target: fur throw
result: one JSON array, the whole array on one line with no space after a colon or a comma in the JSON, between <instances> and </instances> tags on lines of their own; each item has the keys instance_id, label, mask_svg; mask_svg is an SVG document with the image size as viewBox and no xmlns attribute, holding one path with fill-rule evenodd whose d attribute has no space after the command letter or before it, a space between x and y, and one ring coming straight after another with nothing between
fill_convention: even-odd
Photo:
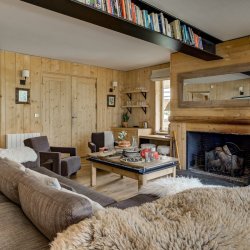
<instances>
[{"instance_id":1,"label":"fur throw","mask_svg":"<svg viewBox=\"0 0 250 250\"><path fill-rule=\"evenodd\" d=\"M188 189L195 188L208 187L210 186L203 185L200 181L200 180L196 178L176 177L177 178L169 177L164 177L166 178L161 178L154 181L152 181L148 183L142 187L139 193L142 194L150 194L155 195L159 197L164 197L169 195L173 195ZM214 187L216 186L212 186L210 187Z\"/></svg>"},{"instance_id":2,"label":"fur throw","mask_svg":"<svg viewBox=\"0 0 250 250\"><path fill-rule=\"evenodd\" d=\"M19 148L1 149L0 150L0 158L8 158L8 159L19 163L23 163L27 162L32 161L32 162L37 160L37 155L34 150L28 147L21 147Z\"/></svg>"},{"instance_id":3,"label":"fur throw","mask_svg":"<svg viewBox=\"0 0 250 250\"><path fill-rule=\"evenodd\" d=\"M250 187L239 188L191 189L172 196L161 198L156 201L145 204L139 207L134 207L123 210L112 208L100 211L94 216L69 227L65 232L59 234L52 244L51 250L88 250L109 249L116 250L149 250L172 249L176 250L181 249L216 249L223 250L234 249L245 250L249 249L250 243Z\"/></svg>"}]
</instances>

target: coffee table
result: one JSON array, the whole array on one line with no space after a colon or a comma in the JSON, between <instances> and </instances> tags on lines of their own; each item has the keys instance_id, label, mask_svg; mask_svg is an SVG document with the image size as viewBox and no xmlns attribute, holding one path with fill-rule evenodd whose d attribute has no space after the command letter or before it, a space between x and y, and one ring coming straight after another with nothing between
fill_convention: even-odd
<instances>
[{"instance_id":1,"label":"coffee table","mask_svg":"<svg viewBox=\"0 0 250 250\"><path fill-rule=\"evenodd\" d=\"M95 154L90 154L88 160L92 162L91 171L91 186L96 186L96 169L99 169L118 174L122 176L125 176L133 179L138 180L138 187L140 188L147 183L147 181L157 178L165 176L170 175L174 177L176 176L176 167L179 162L177 158L169 157L164 158L166 159L159 160L155 160L151 162L146 163L146 162L134 164L135 163L126 163L120 161L120 157L110 156L101 156L97 153L93 153Z\"/></svg>"}]
</instances>

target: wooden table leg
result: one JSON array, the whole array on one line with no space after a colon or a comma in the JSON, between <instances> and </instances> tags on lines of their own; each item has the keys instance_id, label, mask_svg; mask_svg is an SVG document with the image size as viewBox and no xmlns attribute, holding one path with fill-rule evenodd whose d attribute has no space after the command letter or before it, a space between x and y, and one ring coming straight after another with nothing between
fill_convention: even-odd
<instances>
[{"instance_id":1,"label":"wooden table leg","mask_svg":"<svg viewBox=\"0 0 250 250\"><path fill-rule=\"evenodd\" d=\"M92 164L91 167L91 185L92 187L96 186L96 167L95 169L94 164Z\"/></svg>"},{"instance_id":2,"label":"wooden table leg","mask_svg":"<svg viewBox=\"0 0 250 250\"><path fill-rule=\"evenodd\" d=\"M142 186L147 184L147 180L145 176L146 175L139 175L138 184L138 188L139 190Z\"/></svg>"},{"instance_id":3,"label":"wooden table leg","mask_svg":"<svg viewBox=\"0 0 250 250\"><path fill-rule=\"evenodd\" d=\"M176 177L176 166L174 166L173 169L173 174L172 172L173 177Z\"/></svg>"}]
</instances>

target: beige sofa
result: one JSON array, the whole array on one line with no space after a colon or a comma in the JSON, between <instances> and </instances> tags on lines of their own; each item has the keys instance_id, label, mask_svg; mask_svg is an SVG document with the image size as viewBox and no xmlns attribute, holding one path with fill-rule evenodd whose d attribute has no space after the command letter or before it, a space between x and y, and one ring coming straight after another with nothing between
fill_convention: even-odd
<instances>
[{"instance_id":1,"label":"beige sofa","mask_svg":"<svg viewBox=\"0 0 250 250\"><path fill-rule=\"evenodd\" d=\"M54 238L58 232L61 232L69 226L93 215L93 209L91 204L87 198L80 197L73 193L66 193L49 186L44 185L40 180L32 176L27 176L25 172L15 167L16 163L6 160L0 159L0 249L10 250L49 249L49 244ZM56 177L63 187L84 195L104 207L111 206L121 208L126 208L130 206L136 206L149 201L155 200L156 196L140 195L121 202L117 202L113 199L96 192L75 182L54 173L42 167L39 167L34 170L47 176Z\"/></svg>"}]
</instances>

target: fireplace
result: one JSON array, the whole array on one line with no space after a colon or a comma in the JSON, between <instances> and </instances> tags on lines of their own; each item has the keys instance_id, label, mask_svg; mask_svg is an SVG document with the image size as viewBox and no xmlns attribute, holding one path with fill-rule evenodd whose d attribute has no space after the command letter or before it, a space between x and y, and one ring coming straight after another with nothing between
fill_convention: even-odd
<instances>
[{"instance_id":1,"label":"fireplace","mask_svg":"<svg viewBox=\"0 0 250 250\"><path fill-rule=\"evenodd\" d=\"M204 173L225 176L226 178L235 179L245 183L249 185L250 179L250 135L227 134L217 133L195 132L187 132L187 169L194 171L203 171Z\"/></svg>"}]
</instances>

